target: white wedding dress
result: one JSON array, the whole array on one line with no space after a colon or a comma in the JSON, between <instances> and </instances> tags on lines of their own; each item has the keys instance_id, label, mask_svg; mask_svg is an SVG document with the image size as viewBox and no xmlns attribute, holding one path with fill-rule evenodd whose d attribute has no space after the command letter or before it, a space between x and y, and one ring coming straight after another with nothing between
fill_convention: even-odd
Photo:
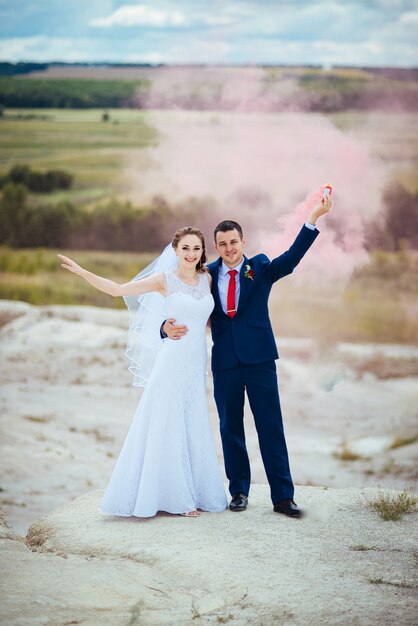
<instances>
[{"instance_id":1,"label":"white wedding dress","mask_svg":"<svg viewBox=\"0 0 418 626\"><path fill-rule=\"evenodd\" d=\"M157 356L156 363L139 403L100 506L101 513L120 516L150 517L161 511L177 514L188 512L199 508L205 511L223 511L228 504L221 476L210 424L206 396L206 324L214 305L207 274L199 274L198 286L188 286L173 273L167 273L167 305L168 317L176 318L176 324L187 324L188 334L178 341L166 339Z\"/></svg>"}]
</instances>

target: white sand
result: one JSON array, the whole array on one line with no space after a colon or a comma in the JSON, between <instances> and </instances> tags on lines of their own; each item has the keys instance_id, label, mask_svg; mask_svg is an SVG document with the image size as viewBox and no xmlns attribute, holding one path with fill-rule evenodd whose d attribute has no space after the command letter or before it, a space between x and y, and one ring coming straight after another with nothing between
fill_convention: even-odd
<instances>
[{"instance_id":1,"label":"white sand","mask_svg":"<svg viewBox=\"0 0 418 626\"><path fill-rule=\"evenodd\" d=\"M414 625L418 609L416 557L417 516L409 515L399 522L385 522L364 506L364 495L357 489L328 490L317 487L299 487L297 491L310 513L304 520L293 520L273 513L269 503L268 486L253 485L249 510L243 513L202 514L197 520L163 514L151 519L105 517L97 510L103 491L88 493L61 507L34 523L29 530L27 546L5 527L0 542L4 580L0 612L2 623L12 626L40 624L127 625L166 625L217 624L266 626L290 624L301 625ZM362 552L354 548L359 545L366 547Z\"/></svg>"}]
</instances>

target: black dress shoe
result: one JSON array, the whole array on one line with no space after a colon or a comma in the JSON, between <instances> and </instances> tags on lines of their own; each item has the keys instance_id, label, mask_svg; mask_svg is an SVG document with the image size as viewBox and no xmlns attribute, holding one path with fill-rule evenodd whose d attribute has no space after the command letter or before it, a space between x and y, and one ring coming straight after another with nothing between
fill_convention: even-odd
<instances>
[{"instance_id":1,"label":"black dress shoe","mask_svg":"<svg viewBox=\"0 0 418 626\"><path fill-rule=\"evenodd\" d=\"M230 510L235 512L238 511L242 511L246 510L248 503L248 496L244 494L240 493L233 495L231 502L229 506Z\"/></svg>"},{"instance_id":2,"label":"black dress shoe","mask_svg":"<svg viewBox=\"0 0 418 626\"><path fill-rule=\"evenodd\" d=\"M303 510L299 509L295 502L291 499L283 500L276 504L274 504L274 511L285 515L291 517L301 518L303 515Z\"/></svg>"}]
</instances>

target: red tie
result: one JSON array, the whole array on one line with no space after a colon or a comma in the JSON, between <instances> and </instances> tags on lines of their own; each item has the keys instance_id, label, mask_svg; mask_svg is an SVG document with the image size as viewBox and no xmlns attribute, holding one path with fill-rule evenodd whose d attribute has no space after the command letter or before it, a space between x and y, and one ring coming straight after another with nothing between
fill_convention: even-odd
<instances>
[{"instance_id":1,"label":"red tie","mask_svg":"<svg viewBox=\"0 0 418 626\"><path fill-rule=\"evenodd\" d=\"M227 295L227 313L229 317L233 318L236 314L235 299L236 284L235 277L236 273L237 275L237 270L230 270L228 273L230 276Z\"/></svg>"}]
</instances>

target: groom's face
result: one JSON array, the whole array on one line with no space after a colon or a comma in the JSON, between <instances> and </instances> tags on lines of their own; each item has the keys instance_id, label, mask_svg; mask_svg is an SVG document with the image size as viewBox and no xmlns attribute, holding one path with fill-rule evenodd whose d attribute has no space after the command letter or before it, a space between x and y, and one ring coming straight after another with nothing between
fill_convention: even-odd
<instances>
[{"instance_id":1,"label":"groom's face","mask_svg":"<svg viewBox=\"0 0 418 626\"><path fill-rule=\"evenodd\" d=\"M218 253L228 267L233 268L240 264L243 259L243 249L245 245L245 239L241 239L240 235L236 229L225 232L217 232L216 237L215 246Z\"/></svg>"}]
</instances>

